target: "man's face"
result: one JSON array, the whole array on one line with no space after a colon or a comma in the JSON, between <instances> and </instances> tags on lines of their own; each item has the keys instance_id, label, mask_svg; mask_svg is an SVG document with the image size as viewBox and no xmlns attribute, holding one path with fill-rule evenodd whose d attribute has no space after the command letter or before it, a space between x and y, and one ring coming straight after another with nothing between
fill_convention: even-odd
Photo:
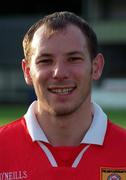
<instances>
[{"instance_id":1,"label":"man's face","mask_svg":"<svg viewBox=\"0 0 126 180\"><path fill-rule=\"evenodd\" d=\"M28 64L26 60L24 67L24 73L28 71L29 76L27 77L34 87L36 93L39 106L40 109L45 112L50 113L54 115L59 115L70 114L80 109L86 105L90 99L91 88L92 80L95 78L93 74L96 63L91 63L91 61L87 45L86 39L82 33L79 28L73 25L70 25L62 31L55 32L52 36L48 37L45 34L46 27L39 28L35 34L31 45L34 50L31 58L31 62Z\"/></svg>"}]
</instances>

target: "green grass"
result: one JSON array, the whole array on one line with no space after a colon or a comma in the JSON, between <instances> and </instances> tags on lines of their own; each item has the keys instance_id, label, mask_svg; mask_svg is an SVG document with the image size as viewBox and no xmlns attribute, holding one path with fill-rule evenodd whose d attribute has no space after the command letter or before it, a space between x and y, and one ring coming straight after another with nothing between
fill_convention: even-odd
<instances>
[{"instance_id":1,"label":"green grass","mask_svg":"<svg viewBox=\"0 0 126 180\"><path fill-rule=\"evenodd\" d=\"M110 110L105 110L106 114L107 114L109 119L115 123L120 125L121 126L126 128L126 110L124 109L108 109Z\"/></svg>"},{"instance_id":2,"label":"green grass","mask_svg":"<svg viewBox=\"0 0 126 180\"><path fill-rule=\"evenodd\" d=\"M27 110L27 106L18 104L14 105L0 105L0 126L8 123L22 116Z\"/></svg>"},{"instance_id":3,"label":"green grass","mask_svg":"<svg viewBox=\"0 0 126 180\"><path fill-rule=\"evenodd\" d=\"M11 121L12 121L24 115L27 110L28 106L29 105L20 105L16 104L18 105L1 105L0 108L0 126L8 123ZM122 109L123 110L109 109L110 110L106 109L104 111L106 112L109 118L110 119L115 123L120 125L121 126L126 128L126 110Z\"/></svg>"}]
</instances>

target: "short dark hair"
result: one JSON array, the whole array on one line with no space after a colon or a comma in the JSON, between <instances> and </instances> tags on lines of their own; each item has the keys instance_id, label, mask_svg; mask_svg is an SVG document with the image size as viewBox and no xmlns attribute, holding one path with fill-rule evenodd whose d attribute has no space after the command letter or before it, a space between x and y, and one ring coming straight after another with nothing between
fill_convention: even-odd
<instances>
[{"instance_id":1,"label":"short dark hair","mask_svg":"<svg viewBox=\"0 0 126 180\"><path fill-rule=\"evenodd\" d=\"M61 11L63 12L56 12L45 16L38 21L34 24L31 27L26 33L23 40L23 44L24 54L26 59L29 60L31 56L31 43L35 32L43 25L44 25L51 31L55 31L64 29L67 26L71 24L76 26L81 30L85 37L86 37L89 51L92 60L93 59L96 57L98 49L98 45L97 38L95 33L91 27L87 22L87 21L75 14L71 12L65 11Z\"/></svg>"}]
</instances>

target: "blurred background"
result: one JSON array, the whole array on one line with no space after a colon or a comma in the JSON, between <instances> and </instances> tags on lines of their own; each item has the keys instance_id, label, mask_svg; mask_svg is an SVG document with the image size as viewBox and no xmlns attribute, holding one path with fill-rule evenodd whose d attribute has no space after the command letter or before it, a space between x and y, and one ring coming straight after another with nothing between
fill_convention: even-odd
<instances>
[{"instance_id":1,"label":"blurred background","mask_svg":"<svg viewBox=\"0 0 126 180\"><path fill-rule=\"evenodd\" d=\"M33 90L28 87L25 83L21 67L21 62L23 55L22 42L24 35L30 26L34 23L41 17L46 14L58 11L66 10L74 12L81 16L89 22L92 26L97 35L99 41L99 45L100 51L104 54L105 60L105 66L103 74L99 82L94 83L93 87L92 98L103 107L107 109L121 109L126 110L126 0L108 0L110 1L102 0L45 0L37 1L33 3L30 1L18 0L14 6L13 5L12 1L4 1L0 8L0 117L5 117L1 115L6 114L13 105L21 105L24 107L31 103L35 97ZM5 105L5 111L2 109ZM19 109L19 112L24 112Z\"/></svg>"}]
</instances>

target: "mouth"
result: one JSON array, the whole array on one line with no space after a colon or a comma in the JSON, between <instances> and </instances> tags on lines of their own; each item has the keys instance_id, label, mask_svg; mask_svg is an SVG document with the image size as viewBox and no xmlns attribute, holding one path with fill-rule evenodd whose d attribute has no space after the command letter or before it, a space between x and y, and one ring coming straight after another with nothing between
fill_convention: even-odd
<instances>
[{"instance_id":1,"label":"mouth","mask_svg":"<svg viewBox=\"0 0 126 180\"><path fill-rule=\"evenodd\" d=\"M51 93L61 95L67 95L71 93L75 90L76 87L71 87L63 88L57 87L59 88L50 88L48 89Z\"/></svg>"}]
</instances>

